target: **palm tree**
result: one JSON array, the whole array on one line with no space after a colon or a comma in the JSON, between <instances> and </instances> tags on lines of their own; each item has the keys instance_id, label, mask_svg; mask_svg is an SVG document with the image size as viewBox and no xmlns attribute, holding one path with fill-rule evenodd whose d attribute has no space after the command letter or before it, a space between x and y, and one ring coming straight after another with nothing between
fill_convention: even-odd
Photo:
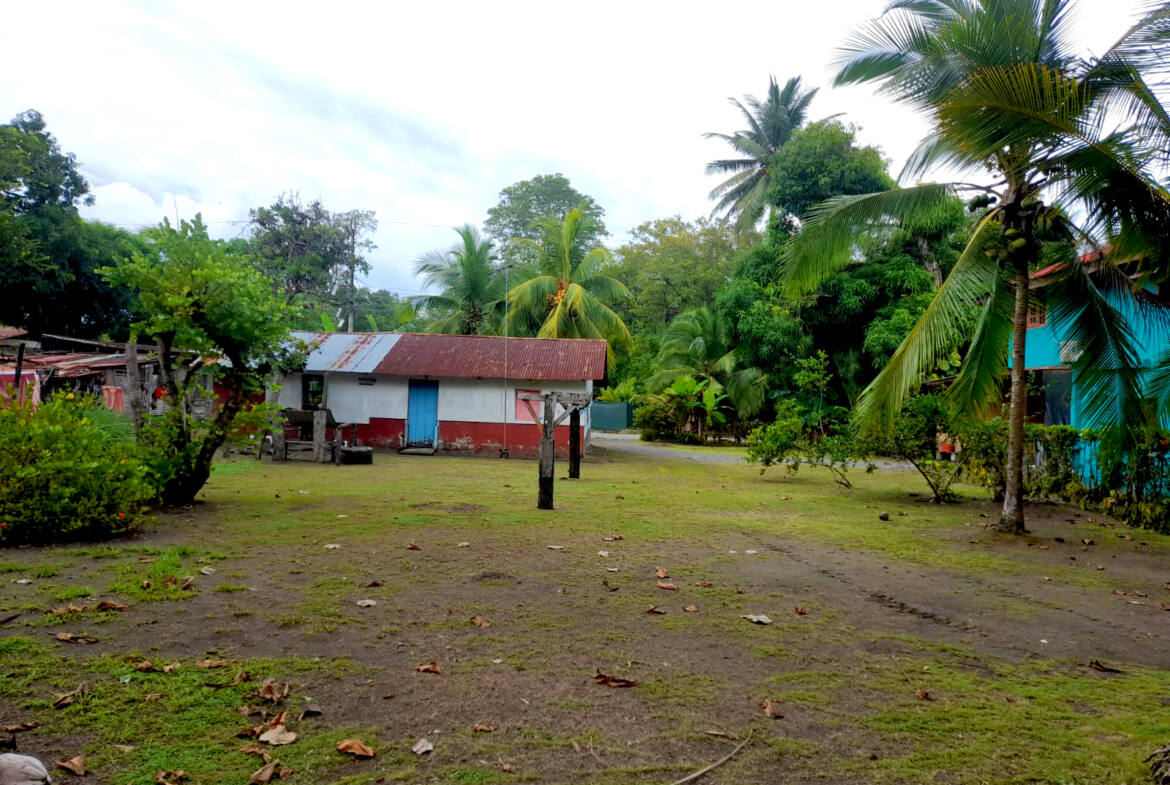
<instances>
[{"instance_id":1,"label":"palm tree","mask_svg":"<svg viewBox=\"0 0 1170 785\"><path fill-rule=\"evenodd\" d=\"M611 306L631 296L623 283L605 273L605 266L613 262L609 251L602 246L586 249L582 239L588 227L588 220L579 209L573 209L561 220L547 219L538 223L542 236L539 242L527 241L536 254L532 267L523 267L515 273L522 281L508 292L510 333L535 332L536 337L557 338L602 338L607 340L607 358L612 368L614 361L614 348L628 349L632 344L631 333Z\"/></svg>"},{"instance_id":2,"label":"palm tree","mask_svg":"<svg viewBox=\"0 0 1170 785\"><path fill-rule=\"evenodd\" d=\"M808 108L818 89L803 90L800 77L790 78L781 89L774 77L770 77L767 98L762 102L753 96L745 95L743 103L733 97L728 100L743 113L749 128L730 134L711 132L704 134L705 138L717 138L725 141L742 157L712 161L706 165L707 174L732 174L709 193L711 199L719 199L713 212L736 216L736 226L740 229L754 227L769 206L768 201L772 157L805 121Z\"/></svg>"},{"instance_id":3,"label":"palm tree","mask_svg":"<svg viewBox=\"0 0 1170 785\"><path fill-rule=\"evenodd\" d=\"M663 389L681 375L714 382L726 390L740 417L750 417L759 411L764 401L763 373L757 368L740 368L725 324L714 312L705 307L681 313L664 331L660 350L655 360L657 372L646 382L651 389Z\"/></svg>"},{"instance_id":4,"label":"palm tree","mask_svg":"<svg viewBox=\"0 0 1170 785\"><path fill-rule=\"evenodd\" d=\"M1164 266L1166 257L1159 243L1170 225L1170 195L1153 174L1170 150L1170 119L1142 75L1145 59L1158 60L1140 44L1158 30L1164 44L1170 3L1162 2L1098 60L1084 60L1068 48L1070 0L894 0L885 14L858 31L841 52L836 83L875 82L889 95L931 119L931 132L908 161L902 178L917 177L937 163L961 171L993 173L991 185L923 184L877 194L838 197L821 204L784 253L781 280L790 294L807 292L832 271L851 263L858 235L884 232L898 222L923 213L948 195L975 190L987 204L955 266L899 349L862 395L854 415L859 426L887 426L936 360L968 337L971 342L950 395L966 411L984 415L1001 400L1001 381L1012 349L1007 487L999 527L1024 532L1022 485L1026 383L1024 355L1031 275L1037 263L1041 236L1064 236L1069 250L1066 261L1044 276L1044 295L1052 319L1078 357L1072 364L1075 385L1086 392L1085 408L1101 421L1128 422L1139 411L1141 390L1131 332L1123 308L1141 304L1119 263L1136 259L1139 267ZM965 305L981 304L973 334L958 335ZM1100 250L1102 261L1091 269L1078 260L1077 247Z\"/></svg>"},{"instance_id":5,"label":"palm tree","mask_svg":"<svg viewBox=\"0 0 1170 785\"><path fill-rule=\"evenodd\" d=\"M433 318L424 329L432 333L478 334L491 328L490 317L504 296L503 283L496 268L492 242L482 237L476 228L469 224L455 229L461 240L447 250L429 252L414 262L414 272L423 278L424 287L437 289L440 293L414 298L417 307L423 308Z\"/></svg>"}]
</instances>

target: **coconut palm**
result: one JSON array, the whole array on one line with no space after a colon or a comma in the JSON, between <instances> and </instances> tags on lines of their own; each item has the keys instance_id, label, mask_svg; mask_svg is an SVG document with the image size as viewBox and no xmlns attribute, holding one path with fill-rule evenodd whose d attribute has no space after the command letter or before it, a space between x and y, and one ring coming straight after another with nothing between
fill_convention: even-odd
<instances>
[{"instance_id":1,"label":"coconut palm","mask_svg":"<svg viewBox=\"0 0 1170 785\"><path fill-rule=\"evenodd\" d=\"M582 240L588 227L588 220L579 209L573 209L562 220L550 219L539 222L541 241L527 241L534 252L535 261L529 266L522 266L513 274L522 281L508 292L510 335L527 333L546 338L601 338L607 340L607 358L612 368L615 348L628 349L633 343L628 328L611 306L631 296L623 283L605 273L606 265L612 263L611 253L602 246L586 249Z\"/></svg>"},{"instance_id":2,"label":"coconut palm","mask_svg":"<svg viewBox=\"0 0 1170 785\"><path fill-rule=\"evenodd\" d=\"M710 193L710 198L718 200L714 212L736 217L736 227L742 229L754 226L767 210L772 157L805 121L808 108L818 89L803 90L800 77L790 78L782 89L771 76L767 96L763 102L753 96L745 95L743 103L733 98L728 100L741 111L749 128L730 134L711 132L704 134L705 138L723 139L742 157L712 161L706 165L707 174L731 174Z\"/></svg>"},{"instance_id":3,"label":"coconut palm","mask_svg":"<svg viewBox=\"0 0 1170 785\"><path fill-rule=\"evenodd\" d=\"M422 277L425 287L438 289L438 293L413 298L417 307L424 309L431 318L425 328L427 332L438 333L476 334L490 330L492 315L504 296L503 282L496 269L492 242L482 237L476 228L469 224L455 229L461 240L447 250L429 252L414 262L414 273Z\"/></svg>"},{"instance_id":4,"label":"coconut palm","mask_svg":"<svg viewBox=\"0 0 1170 785\"><path fill-rule=\"evenodd\" d=\"M830 272L851 263L858 235L886 231L897 222L922 213L948 195L975 190L987 204L955 266L914 328L862 396L854 413L859 425L887 425L936 361L965 339L971 340L950 396L963 408L980 415L999 403L1011 346L1011 401L1006 491L1000 527L1023 532L1022 477L1026 383L1024 354L1031 281L1042 237L1063 236L1069 249L1066 262L1046 271L1043 293L1051 316L1078 357L1072 364L1075 385L1086 393L1085 408L1101 421L1126 422L1139 410L1140 389L1132 333L1122 312L1140 300L1118 264L1128 260L1140 268L1166 270L1162 238L1170 236L1170 195L1154 174L1170 150L1170 119L1142 74L1149 62L1164 62L1170 2L1152 10L1098 60L1085 60L1069 48L1071 0L894 0L884 15L862 27L841 50L836 83L876 82L885 94L918 110L931 124L931 132L908 161L902 179L917 178L935 164L961 171L991 173L990 185L924 184L877 194L838 197L822 204L783 254L782 283L792 295L809 291ZM981 312L972 335L958 335L965 307L979 302ZM1077 259L1077 247L1100 250L1100 262L1088 267ZM1159 40L1159 52L1148 52L1151 39Z\"/></svg>"},{"instance_id":5,"label":"coconut palm","mask_svg":"<svg viewBox=\"0 0 1170 785\"><path fill-rule=\"evenodd\" d=\"M646 382L651 389L663 389L681 375L714 382L727 391L729 397L741 417L750 417L759 411L764 401L763 375L758 368L739 368L737 358L725 324L714 312L705 307L681 313L664 331L660 350L655 360L656 373Z\"/></svg>"}]
</instances>

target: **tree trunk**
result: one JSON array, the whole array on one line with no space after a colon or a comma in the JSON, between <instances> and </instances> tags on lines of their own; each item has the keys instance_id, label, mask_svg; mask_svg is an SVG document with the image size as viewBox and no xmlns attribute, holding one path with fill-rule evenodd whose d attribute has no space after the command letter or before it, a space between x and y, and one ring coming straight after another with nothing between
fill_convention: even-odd
<instances>
[{"instance_id":1,"label":"tree trunk","mask_svg":"<svg viewBox=\"0 0 1170 785\"><path fill-rule=\"evenodd\" d=\"M569 427L569 479L580 479L581 443L581 433L580 410L575 407L570 414Z\"/></svg>"},{"instance_id":2,"label":"tree trunk","mask_svg":"<svg viewBox=\"0 0 1170 785\"><path fill-rule=\"evenodd\" d=\"M1010 405L1008 433L1009 440L1005 476L1005 489L1002 511L998 529L1014 533L1025 533L1023 502L1024 427L1027 405L1027 374L1025 366L1025 352L1029 295L1029 272L1027 262L1018 256L1015 263L1015 299L1013 317L1013 336Z\"/></svg>"}]
</instances>

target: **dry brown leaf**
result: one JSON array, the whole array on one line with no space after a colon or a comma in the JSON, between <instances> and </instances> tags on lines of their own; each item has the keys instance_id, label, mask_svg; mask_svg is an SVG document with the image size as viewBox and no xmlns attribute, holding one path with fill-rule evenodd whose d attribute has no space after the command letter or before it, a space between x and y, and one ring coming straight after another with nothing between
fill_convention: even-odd
<instances>
[{"instance_id":1,"label":"dry brown leaf","mask_svg":"<svg viewBox=\"0 0 1170 785\"><path fill-rule=\"evenodd\" d=\"M657 578L662 579L670 577L668 571L662 568L657 568L655 572Z\"/></svg>"},{"instance_id":2,"label":"dry brown leaf","mask_svg":"<svg viewBox=\"0 0 1170 785\"><path fill-rule=\"evenodd\" d=\"M257 691L256 696L262 699L271 701L275 703L280 701L283 697L282 692L278 684L273 679L269 678L264 680L259 690Z\"/></svg>"},{"instance_id":3,"label":"dry brown leaf","mask_svg":"<svg viewBox=\"0 0 1170 785\"><path fill-rule=\"evenodd\" d=\"M716 730L708 730L703 732L706 735L718 738L733 739L731 740L738 738L723 731Z\"/></svg>"},{"instance_id":4,"label":"dry brown leaf","mask_svg":"<svg viewBox=\"0 0 1170 785\"><path fill-rule=\"evenodd\" d=\"M672 583L666 581L659 580L657 583L658 588L665 590L672 591L677 591L677 586Z\"/></svg>"},{"instance_id":5,"label":"dry brown leaf","mask_svg":"<svg viewBox=\"0 0 1170 785\"><path fill-rule=\"evenodd\" d=\"M193 586L194 578L191 576L186 576L179 581L178 585L181 590L190 590Z\"/></svg>"},{"instance_id":6,"label":"dry brown leaf","mask_svg":"<svg viewBox=\"0 0 1170 785\"><path fill-rule=\"evenodd\" d=\"M712 588L716 585L712 582L706 581L702 581L700 582L696 582L691 585L703 588Z\"/></svg>"},{"instance_id":7,"label":"dry brown leaf","mask_svg":"<svg viewBox=\"0 0 1170 785\"><path fill-rule=\"evenodd\" d=\"M153 557L140 557L138 560L139 563L152 563L157 560Z\"/></svg>"},{"instance_id":8,"label":"dry brown leaf","mask_svg":"<svg viewBox=\"0 0 1170 785\"><path fill-rule=\"evenodd\" d=\"M505 772L509 772L513 771L515 767L511 764L507 763L503 760L501 755L497 755L497 765Z\"/></svg>"},{"instance_id":9,"label":"dry brown leaf","mask_svg":"<svg viewBox=\"0 0 1170 785\"><path fill-rule=\"evenodd\" d=\"M81 684L75 690L61 694L55 694L53 708L63 708L73 704L77 698L86 693L87 689L86 684Z\"/></svg>"},{"instance_id":10,"label":"dry brown leaf","mask_svg":"<svg viewBox=\"0 0 1170 785\"><path fill-rule=\"evenodd\" d=\"M1161 610L1166 611L1170 611L1170 602L1161 602L1160 605Z\"/></svg>"},{"instance_id":11,"label":"dry brown leaf","mask_svg":"<svg viewBox=\"0 0 1170 785\"><path fill-rule=\"evenodd\" d=\"M181 668L181 663L176 661L167 665L163 666L162 671L165 673L170 673Z\"/></svg>"},{"instance_id":12,"label":"dry brown leaf","mask_svg":"<svg viewBox=\"0 0 1170 785\"><path fill-rule=\"evenodd\" d=\"M778 719L784 717L780 702L770 698L765 698L761 705L761 708L765 716L772 719Z\"/></svg>"},{"instance_id":13,"label":"dry brown leaf","mask_svg":"<svg viewBox=\"0 0 1170 785\"><path fill-rule=\"evenodd\" d=\"M12 734L32 730L40 726L40 723L34 721L30 722L26 721L13 725L4 726L2 730L7 733Z\"/></svg>"},{"instance_id":14,"label":"dry brown leaf","mask_svg":"<svg viewBox=\"0 0 1170 785\"><path fill-rule=\"evenodd\" d=\"M278 760L266 762L266 765L254 772L249 779L248 785L264 785L274 779L288 777L293 773L291 769L282 765Z\"/></svg>"},{"instance_id":15,"label":"dry brown leaf","mask_svg":"<svg viewBox=\"0 0 1170 785\"><path fill-rule=\"evenodd\" d=\"M794 609L795 614L803 616L808 614L808 610L797 605Z\"/></svg>"},{"instance_id":16,"label":"dry brown leaf","mask_svg":"<svg viewBox=\"0 0 1170 785\"><path fill-rule=\"evenodd\" d=\"M76 756L72 758L56 762L55 766L65 771L78 776L85 776L86 770L83 756Z\"/></svg>"},{"instance_id":17,"label":"dry brown leaf","mask_svg":"<svg viewBox=\"0 0 1170 785\"><path fill-rule=\"evenodd\" d=\"M419 739L411 748L411 751L415 754L421 756L427 754L434 750L434 745L429 740L424 737Z\"/></svg>"},{"instance_id":18,"label":"dry brown leaf","mask_svg":"<svg viewBox=\"0 0 1170 785\"><path fill-rule=\"evenodd\" d=\"M161 694L157 693L151 693L144 695L143 700L148 702L152 702L161 699Z\"/></svg>"},{"instance_id":19,"label":"dry brown leaf","mask_svg":"<svg viewBox=\"0 0 1170 785\"><path fill-rule=\"evenodd\" d=\"M434 660L426 663L422 663L415 666L414 671L422 673L428 673L439 674L441 673L439 665Z\"/></svg>"},{"instance_id":20,"label":"dry brown leaf","mask_svg":"<svg viewBox=\"0 0 1170 785\"><path fill-rule=\"evenodd\" d=\"M644 613L650 614L663 615L667 613L667 611L655 605L651 605Z\"/></svg>"},{"instance_id":21,"label":"dry brown leaf","mask_svg":"<svg viewBox=\"0 0 1170 785\"><path fill-rule=\"evenodd\" d=\"M698 606L691 604L693 605L688 605L683 608L684 612L693 613L697 613L699 610Z\"/></svg>"},{"instance_id":22,"label":"dry brown leaf","mask_svg":"<svg viewBox=\"0 0 1170 785\"><path fill-rule=\"evenodd\" d=\"M97 643L99 639L84 633L80 633L66 632L62 631L55 634L54 636L56 640L65 642L83 644L90 644Z\"/></svg>"},{"instance_id":23,"label":"dry brown leaf","mask_svg":"<svg viewBox=\"0 0 1170 785\"><path fill-rule=\"evenodd\" d=\"M204 659L196 662L197 667L208 669L216 668L225 666L231 663L231 661L226 659L220 659Z\"/></svg>"},{"instance_id":24,"label":"dry brown leaf","mask_svg":"<svg viewBox=\"0 0 1170 785\"><path fill-rule=\"evenodd\" d=\"M156 785L177 785L183 780L188 778L184 770L166 770L156 772Z\"/></svg>"},{"instance_id":25,"label":"dry brown leaf","mask_svg":"<svg viewBox=\"0 0 1170 785\"><path fill-rule=\"evenodd\" d=\"M491 626L491 621L477 615L471 617L470 622L475 626L481 628L486 628Z\"/></svg>"},{"instance_id":26,"label":"dry brown leaf","mask_svg":"<svg viewBox=\"0 0 1170 785\"><path fill-rule=\"evenodd\" d=\"M618 591L620 587L610 585L607 579L603 579L602 585L607 591L612 592Z\"/></svg>"},{"instance_id":27,"label":"dry brown leaf","mask_svg":"<svg viewBox=\"0 0 1170 785\"><path fill-rule=\"evenodd\" d=\"M268 722L268 728L273 729L285 724L287 716L287 710L282 710L273 716Z\"/></svg>"},{"instance_id":28,"label":"dry brown leaf","mask_svg":"<svg viewBox=\"0 0 1170 785\"><path fill-rule=\"evenodd\" d=\"M261 724L246 728L236 733L234 737L241 738L258 738L260 734L266 730L264 725Z\"/></svg>"},{"instance_id":29,"label":"dry brown leaf","mask_svg":"<svg viewBox=\"0 0 1170 785\"><path fill-rule=\"evenodd\" d=\"M916 688L914 692L917 699L925 701L933 701L934 699L933 695L927 690L920 688Z\"/></svg>"},{"instance_id":30,"label":"dry brown leaf","mask_svg":"<svg viewBox=\"0 0 1170 785\"><path fill-rule=\"evenodd\" d=\"M625 688L638 686L639 682L602 673L598 668L593 678L595 682L602 685L617 688Z\"/></svg>"},{"instance_id":31,"label":"dry brown leaf","mask_svg":"<svg viewBox=\"0 0 1170 785\"><path fill-rule=\"evenodd\" d=\"M271 761L271 757L267 751L257 743L251 742L239 748L239 752L260 757L267 763Z\"/></svg>"},{"instance_id":32,"label":"dry brown leaf","mask_svg":"<svg viewBox=\"0 0 1170 785\"><path fill-rule=\"evenodd\" d=\"M249 705L235 707L235 711L245 717L261 713L261 710L257 707Z\"/></svg>"},{"instance_id":33,"label":"dry brown leaf","mask_svg":"<svg viewBox=\"0 0 1170 785\"><path fill-rule=\"evenodd\" d=\"M358 758L370 758L375 757L375 753L373 749L358 739L350 738L338 742L336 746L339 752L353 755Z\"/></svg>"},{"instance_id":34,"label":"dry brown leaf","mask_svg":"<svg viewBox=\"0 0 1170 785\"><path fill-rule=\"evenodd\" d=\"M476 723L473 727L473 732L493 732L497 730L498 726L486 723Z\"/></svg>"},{"instance_id":35,"label":"dry brown leaf","mask_svg":"<svg viewBox=\"0 0 1170 785\"><path fill-rule=\"evenodd\" d=\"M1120 670L1107 665L1097 659L1093 659L1088 662L1089 667L1100 672L1113 673L1121 673L1124 672Z\"/></svg>"},{"instance_id":36,"label":"dry brown leaf","mask_svg":"<svg viewBox=\"0 0 1170 785\"><path fill-rule=\"evenodd\" d=\"M620 541L624 539L623 535L619 533L615 533L611 535L611 539L615 541Z\"/></svg>"},{"instance_id":37,"label":"dry brown leaf","mask_svg":"<svg viewBox=\"0 0 1170 785\"><path fill-rule=\"evenodd\" d=\"M60 616L78 613L81 613L87 610L87 606L71 604L65 607L50 607L49 612L52 615Z\"/></svg>"},{"instance_id":38,"label":"dry brown leaf","mask_svg":"<svg viewBox=\"0 0 1170 785\"><path fill-rule=\"evenodd\" d=\"M421 550L421 549L418 545L413 542L411 542L407 547L408 550Z\"/></svg>"},{"instance_id":39,"label":"dry brown leaf","mask_svg":"<svg viewBox=\"0 0 1170 785\"><path fill-rule=\"evenodd\" d=\"M150 661L143 661L134 666L134 671L142 673L158 673L159 669L153 665Z\"/></svg>"},{"instance_id":40,"label":"dry brown leaf","mask_svg":"<svg viewBox=\"0 0 1170 785\"><path fill-rule=\"evenodd\" d=\"M323 710L318 706L314 704L306 704L298 718L303 721L306 717L319 716L323 716Z\"/></svg>"},{"instance_id":41,"label":"dry brown leaf","mask_svg":"<svg viewBox=\"0 0 1170 785\"><path fill-rule=\"evenodd\" d=\"M385 586L384 585L383 581L379 580L373 580L366 584L365 584L364 588L373 588Z\"/></svg>"},{"instance_id":42,"label":"dry brown leaf","mask_svg":"<svg viewBox=\"0 0 1170 785\"><path fill-rule=\"evenodd\" d=\"M112 601L105 600L98 602L94 609L99 612L110 611L124 611L130 608L127 605Z\"/></svg>"},{"instance_id":43,"label":"dry brown leaf","mask_svg":"<svg viewBox=\"0 0 1170 785\"><path fill-rule=\"evenodd\" d=\"M287 729L282 723L270 728L259 735L258 740L273 746L278 746L290 744L297 740L297 734Z\"/></svg>"}]
</instances>

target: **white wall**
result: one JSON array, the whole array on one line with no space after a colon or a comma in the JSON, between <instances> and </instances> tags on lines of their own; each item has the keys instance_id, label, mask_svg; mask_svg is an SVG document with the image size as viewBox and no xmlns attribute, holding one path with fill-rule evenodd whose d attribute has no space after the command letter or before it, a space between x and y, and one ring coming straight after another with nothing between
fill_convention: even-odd
<instances>
[{"instance_id":1,"label":"white wall","mask_svg":"<svg viewBox=\"0 0 1170 785\"><path fill-rule=\"evenodd\" d=\"M554 392L592 393L593 381L574 382L508 381L506 387L501 380L471 379L440 379L438 389L438 417L440 421L492 422L530 422L527 412L522 409L523 417L517 418L515 408L515 390L536 390L541 393ZM338 422L365 424L372 418L407 419L409 380L403 377L376 376L374 385L358 385L358 378L370 378L363 375L346 373L326 373L326 404ZM289 374L282 382L278 403L283 408L299 408L301 404L301 374ZM588 432L590 425L589 409L582 412L582 426ZM539 415L539 402L533 402Z\"/></svg>"}]
</instances>

